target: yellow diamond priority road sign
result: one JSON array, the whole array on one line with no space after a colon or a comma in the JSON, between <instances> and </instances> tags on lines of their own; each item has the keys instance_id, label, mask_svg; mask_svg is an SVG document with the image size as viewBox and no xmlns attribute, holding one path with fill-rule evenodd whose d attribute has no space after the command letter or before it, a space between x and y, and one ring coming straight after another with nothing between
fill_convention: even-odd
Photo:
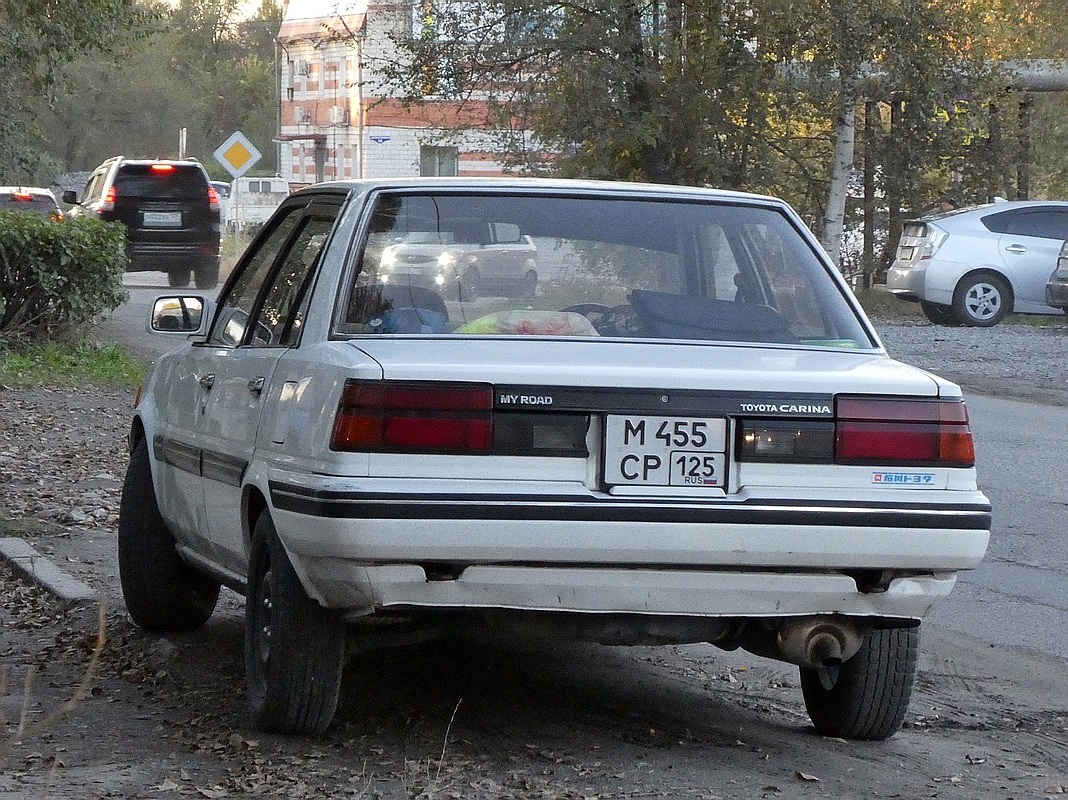
<instances>
[{"instance_id":1,"label":"yellow diamond priority road sign","mask_svg":"<svg viewBox=\"0 0 1068 800\"><path fill-rule=\"evenodd\" d=\"M231 175L235 178L241 177L263 156L243 133L236 131L218 148L214 152L215 159L224 166Z\"/></svg>"}]
</instances>

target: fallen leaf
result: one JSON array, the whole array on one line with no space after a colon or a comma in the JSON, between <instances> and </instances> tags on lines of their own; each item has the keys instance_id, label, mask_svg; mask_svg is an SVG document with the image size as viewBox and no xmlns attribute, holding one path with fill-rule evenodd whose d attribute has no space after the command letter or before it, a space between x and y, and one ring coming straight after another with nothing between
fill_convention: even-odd
<instances>
[{"instance_id":1,"label":"fallen leaf","mask_svg":"<svg viewBox=\"0 0 1068 800\"><path fill-rule=\"evenodd\" d=\"M794 777L799 780L809 782L820 782L821 780L819 777L809 774L801 772L795 772Z\"/></svg>"}]
</instances>

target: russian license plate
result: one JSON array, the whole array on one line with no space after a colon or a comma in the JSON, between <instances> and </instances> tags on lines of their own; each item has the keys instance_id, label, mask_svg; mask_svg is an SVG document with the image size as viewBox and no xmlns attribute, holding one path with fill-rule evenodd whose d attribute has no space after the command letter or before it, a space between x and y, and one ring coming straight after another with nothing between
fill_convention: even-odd
<instances>
[{"instance_id":1,"label":"russian license plate","mask_svg":"<svg viewBox=\"0 0 1068 800\"><path fill-rule=\"evenodd\" d=\"M153 227L174 228L181 227L182 221L182 215L180 211L143 211L143 225L146 227Z\"/></svg>"},{"instance_id":2,"label":"russian license plate","mask_svg":"<svg viewBox=\"0 0 1068 800\"><path fill-rule=\"evenodd\" d=\"M726 420L722 418L704 418L609 415L606 419L604 477L607 485L664 486L722 488L726 482Z\"/></svg>"}]
</instances>

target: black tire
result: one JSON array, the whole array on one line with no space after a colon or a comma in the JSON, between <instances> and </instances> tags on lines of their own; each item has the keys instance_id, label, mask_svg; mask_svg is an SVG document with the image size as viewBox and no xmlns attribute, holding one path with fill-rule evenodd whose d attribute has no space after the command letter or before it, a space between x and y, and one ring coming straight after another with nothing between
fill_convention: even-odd
<instances>
[{"instance_id":1,"label":"black tire","mask_svg":"<svg viewBox=\"0 0 1068 800\"><path fill-rule=\"evenodd\" d=\"M969 326L990 327L999 323L1012 309L1013 299L1009 286L1002 278L991 273L981 273L965 277L958 285L954 293L952 310L959 323Z\"/></svg>"},{"instance_id":2,"label":"black tire","mask_svg":"<svg viewBox=\"0 0 1068 800\"><path fill-rule=\"evenodd\" d=\"M919 626L903 628L874 628L865 635L861 648L855 655L837 667L800 669L801 686L807 711L818 733L825 736L861 740L883 740L894 734L900 727L907 711L914 682L919 641Z\"/></svg>"},{"instance_id":3,"label":"black tire","mask_svg":"<svg viewBox=\"0 0 1068 800\"><path fill-rule=\"evenodd\" d=\"M154 490L146 440L141 439L132 451L122 491L118 528L118 558L121 588L130 617L140 627L159 632L191 631L200 628L210 617L219 598L220 584L213 579L194 571L178 554L174 537L161 516Z\"/></svg>"},{"instance_id":4,"label":"black tire","mask_svg":"<svg viewBox=\"0 0 1068 800\"><path fill-rule=\"evenodd\" d=\"M269 514L263 512L256 523L248 580L245 620L245 657L248 692L253 724L268 733L320 734L329 726L338 704L345 649L345 628L343 619L338 613L324 608L307 596L276 533Z\"/></svg>"},{"instance_id":5,"label":"black tire","mask_svg":"<svg viewBox=\"0 0 1068 800\"><path fill-rule=\"evenodd\" d=\"M175 288L182 288L188 286L190 282L190 270L186 269L177 269L168 272L168 282L170 287Z\"/></svg>"},{"instance_id":6,"label":"black tire","mask_svg":"<svg viewBox=\"0 0 1068 800\"><path fill-rule=\"evenodd\" d=\"M196 289L208 290L213 289L217 286L219 274L219 267L218 263L214 263L196 269L194 273Z\"/></svg>"},{"instance_id":7,"label":"black tire","mask_svg":"<svg viewBox=\"0 0 1068 800\"><path fill-rule=\"evenodd\" d=\"M920 308L925 317L933 324L945 326L955 326L959 324L956 315L951 307L933 303L926 301L920 301Z\"/></svg>"}]
</instances>

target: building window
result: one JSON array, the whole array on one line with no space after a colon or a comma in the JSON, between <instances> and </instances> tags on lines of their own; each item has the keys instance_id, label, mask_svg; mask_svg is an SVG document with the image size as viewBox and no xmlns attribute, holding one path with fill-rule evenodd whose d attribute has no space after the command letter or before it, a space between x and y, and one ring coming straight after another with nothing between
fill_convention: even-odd
<instances>
[{"instance_id":1,"label":"building window","mask_svg":"<svg viewBox=\"0 0 1068 800\"><path fill-rule=\"evenodd\" d=\"M458 148L448 146L431 146L423 145L420 149L420 176L456 176L458 172Z\"/></svg>"}]
</instances>

